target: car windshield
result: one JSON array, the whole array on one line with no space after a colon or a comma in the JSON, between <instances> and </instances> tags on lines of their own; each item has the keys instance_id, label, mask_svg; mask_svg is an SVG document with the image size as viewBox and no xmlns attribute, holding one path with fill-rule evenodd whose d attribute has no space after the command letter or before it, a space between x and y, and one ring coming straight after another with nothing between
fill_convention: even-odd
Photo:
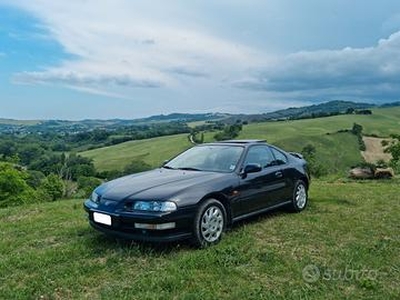
<instances>
[{"instance_id":1,"label":"car windshield","mask_svg":"<svg viewBox=\"0 0 400 300\"><path fill-rule=\"evenodd\" d=\"M243 151L243 147L237 146L215 145L209 146L200 146L194 147L182 153L164 165L164 168L174 169L206 171L225 172L232 172L235 170L241 155Z\"/></svg>"}]
</instances>

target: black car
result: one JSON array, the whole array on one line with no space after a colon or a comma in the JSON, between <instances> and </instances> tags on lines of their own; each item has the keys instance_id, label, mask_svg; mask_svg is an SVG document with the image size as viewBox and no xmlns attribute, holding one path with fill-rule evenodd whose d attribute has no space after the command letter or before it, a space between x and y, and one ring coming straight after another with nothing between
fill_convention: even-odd
<instances>
[{"instance_id":1,"label":"black car","mask_svg":"<svg viewBox=\"0 0 400 300\"><path fill-rule=\"evenodd\" d=\"M119 178L103 184L95 189L90 198L84 204L91 226L104 233L118 237L146 241L169 241L190 238L196 246L203 247L218 243L226 227L239 220L282 206L289 206L294 212L300 212L307 206L308 190L310 182L305 161L300 154L286 152L261 140L232 140L198 145L185 151L166 163L160 168Z\"/></svg>"}]
</instances>

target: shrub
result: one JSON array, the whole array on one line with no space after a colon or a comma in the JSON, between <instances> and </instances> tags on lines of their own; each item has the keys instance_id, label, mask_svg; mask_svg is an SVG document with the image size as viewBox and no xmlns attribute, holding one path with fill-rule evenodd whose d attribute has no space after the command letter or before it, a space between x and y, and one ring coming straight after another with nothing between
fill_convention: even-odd
<instances>
[{"instance_id":1,"label":"shrub","mask_svg":"<svg viewBox=\"0 0 400 300\"><path fill-rule=\"evenodd\" d=\"M29 174L28 178L26 180L27 184L32 187L36 189L39 188L42 183L45 179L46 177L42 172L33 170L28 170L28 174Z\"/></svg>"},{"instance_id":2,"label":"shrub","mask_svg":"<svg viewBox=\"0 0 400 300\"><path fill-rule=\"evenodd\" d=\"M362 125L355 123L354 122L351 132L355 135L356 135L358 139L359 147L360 151L364 151L366 150L366 146L364 142L362 136L363 138L362 133L363 129Z\"/></svg>"},{"instance_id":3,"label":"shrub","mask_svg":"<svg viewBox=\"0 0 400 300\"><path fill-rule=\"evenodd\" d=\"M78 182L79 194L83 196L81 197L87 197L92 193L93 189L100 185L102 182L102 180L98 178L94 177L88 177L82 176L78 178Z\"/></svg>"},{"instance_id":4,"label":"shrub","mask_svg":"<svg viewBox=\"0 0 400 300\"><path fill-rule=\"evenodd\" d=\"M220 132L215 135L214 134L214 139L218 141L224 140L228 140L236 138L239 134L242 129L242 124L238 123L234 124L225 126L222 132Z\"/></svg>"},{"instance_id":5,"label":"shrub","mask_svg":"<svg viewBox=\"0 0 400 300\"><path fill-rule=\"evenodd\" d=\"M379 168L388 168L389 166L389 164L382 159L378 160L376 163L376 167Z\"/></svg>"},{"instance_id":6,"label":"shrub","mask_svg":"<svg viewBox=\"0 0 400 300\"><path fill-rule=\"evenodd\" d=\"M123 174L127 174L125 175L146 171L151 169L151 166L143 161L139 160L135 160L137 161L133 161L124 168Z\"/></svg>"},{"instance_id":7,"label":"shrub","mask_svg":"<svg viewBox=\"0 0 400 300\"><path fill-rule=\"evenodd\" d=\"M106 180L111 180L120 177L124 175L122 171L118 170L108 170L110 171L105 171L97 172L96 177L99 178Z\"/></svg>"},{"instance_id":8,"label":"shrub","mask_svg":"<svg viewBox=\"0 0 400 300\"><path fill-rule=\"evenodd\" d=\"M15 206L20 205L26 203L35 202L38 200L38 196L35 190L27 184L26 180L29 176L27 172L23 170L17 170L12 164L4 163L0 163L0 207Z\"/></svg>"},{"instance_id":9,"label":"shrub","mask_svg":"<svg viewBox=\"0 0 400 300\"><path fill-rule=\"evenodd\" d=\"M324 176L328 174L328 170L324 163L317 159L316 155L317 151L315 147L311 144L307 144L302 150L301 153L306 160L308 164L308 168L311 175L318 178L319 177Z\"/></svg>"},{"instance_id":10,"label":"shrub","mask_svg":"<svg viewBox=\"0 0 400 300\"><path fill-rule=\"evenodd\" d=\"M47 193L50 197L52 201L62 198L62 197L64 193L64 184L61 178L58 176L54 174L49 174L43 182L40 188L41 191Z\"/></svg>"},{"instance_id":11,"label":"shrub","mask_svg":"<svg viewBox=\"0 0 400 300\"><path fill-rule=\"evenodd\" d=\"M390 142L388 141L382 141L382 145L385 147L384 152L389 153L393 156L390 162L390 165L393 169L397 175L400 171L400 135L392 134L391 136L392 140Z\"/></svg>"}]
</instances>

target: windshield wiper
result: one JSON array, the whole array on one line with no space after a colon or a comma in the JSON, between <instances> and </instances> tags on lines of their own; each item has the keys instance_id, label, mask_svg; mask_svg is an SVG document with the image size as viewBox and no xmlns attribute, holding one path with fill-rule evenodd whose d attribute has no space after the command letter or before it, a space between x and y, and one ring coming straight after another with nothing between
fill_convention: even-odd
<instances>
[{"instance_id":1,"label":"windshield wiper","mask_svg":"<svg viewBox=\"0 0 400 300\"><path fill-rule=\"evenodd\" d=\"M167 165L163 165L165 166L162 166L162 168L174 170L176 169Z\"/></svg>"},{"instance_id":2,"label":"windshield wiper","mask_svg":"<svg viewBox=\"0 0 400 300\"><path fill-rule=\"evenodd\" d=\"M202 171L200 169L192 167L182 167L180 168L176 168L180 170L195 171Z\"/></svg>"}]
</instances>

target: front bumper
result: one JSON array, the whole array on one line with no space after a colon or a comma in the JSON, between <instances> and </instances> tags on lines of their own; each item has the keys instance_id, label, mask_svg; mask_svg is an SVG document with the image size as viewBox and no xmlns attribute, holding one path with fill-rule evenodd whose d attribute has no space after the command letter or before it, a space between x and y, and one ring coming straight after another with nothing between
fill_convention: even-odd
<instances>
[{"instance_id":1,"label":"front bumper","mask_svg":"<svg viewBox=\"0 0 400 300\"><path fill-rule=\"evenodd\" d=\"M161 213L147 212L149 213L140 212L114 211L100 210L95 206L97 205L88 199L83 205L85 210L88 214L89 224L95 229L108 235L121 238L139 241L160 242L164 242L180 240L189 238L192 234L193 220L195 212L194 208L177 209L177 211L166 213ZM95 212L108 215L111 217L111 225L102 224L94 221L93 214ZM168 229L142 229L144 226L137 226L137 224L154 224L154 226L167 223L175 223L174 228Z\"/></svg>"}]
</instances>

